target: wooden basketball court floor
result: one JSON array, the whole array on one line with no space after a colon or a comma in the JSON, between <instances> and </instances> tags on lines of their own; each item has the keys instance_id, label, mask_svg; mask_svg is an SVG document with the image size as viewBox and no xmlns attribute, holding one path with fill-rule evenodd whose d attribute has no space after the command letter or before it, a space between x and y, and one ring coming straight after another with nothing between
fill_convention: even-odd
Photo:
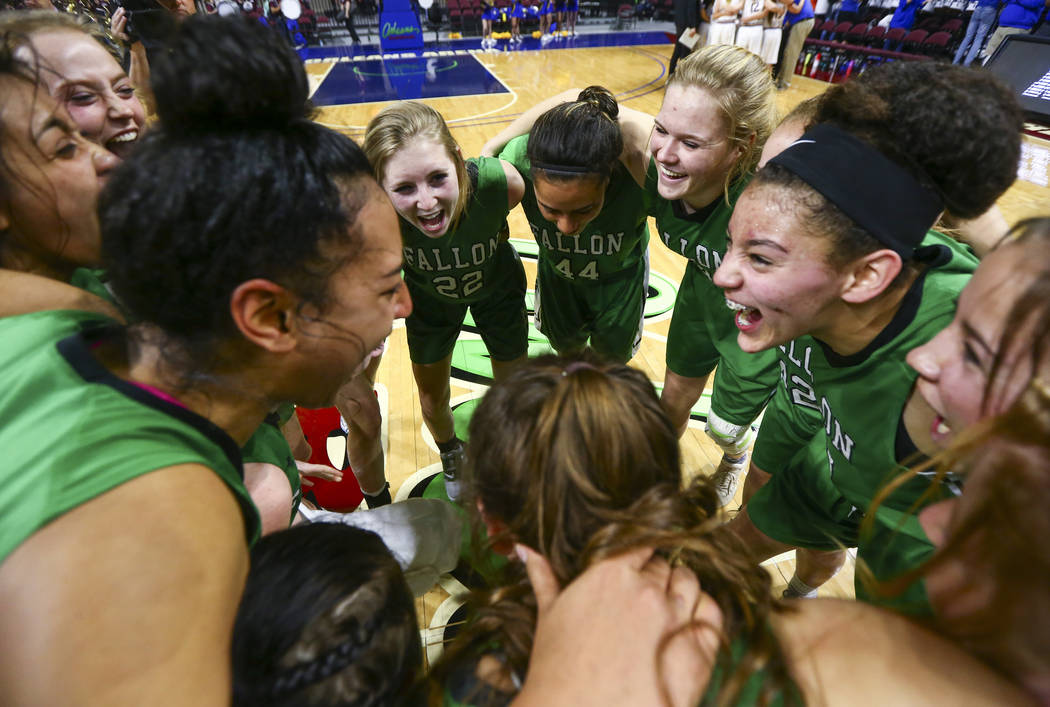
<instances>
[{"instance_id":1,"label":"wooden basketball court floor","mask_svg":"<svg viewBox=\"0 0 1050 707\"><path fill-rule=\"evenodd\" d=\"M598 84L609 88L623 105L655 115L660 108L672 46L667 44L485 53L470 49L432 54L478 62L505 90L495 92L423 98L444 115L465 156L477 156L484 142L532 104L569 88ZM405 496L410 485L440 469L436 448L425 430L411 372L403 324L397 322L378 373L379 398L385 402L384 427L387 475L394 492ZM641 349L631 364L642 370L657 384L663 380L665 344L674 290L683 273L686 261L664 247L651 220L650 252L652 273L663 276L664 290L648 312ZM446 580L417 603L431 659L439 648L441 629L459 602L454 596L464 590L455 580ZM699 403L682 444L684 466L688 474L710 474L720 459L720 450L704 435L702 418L707 396ZM1010 224L1026 216L1050 213L1050 188L1020 180L1001 198L999 206ZM322 108L318 120L360 141L368 122L388 101L331 104ZM779 93L777 99L782 115L800 101L826 90L826 83L795 76L791 89ZM452 386L453 404L479 396L486 386L474 375L456 376L461 363L456 361ZM339 65L359 60L346 56L312 60L306 64L314 92ZM822 596L853 597L853 566L851 562L819 591ZM794 572L794 557L789 552L766 563L778 595ZM511 233L520 249L525 251L532 236L522 213L518 208L510 216ZM535 261L524 258L531 288L535 276ZM1046 150L1050 142L1026 137L1037 149ZM726 509L731 516L739 504L739 497ZM479 338L465 333L464 338Z\"/></svg>"}]
</instances>

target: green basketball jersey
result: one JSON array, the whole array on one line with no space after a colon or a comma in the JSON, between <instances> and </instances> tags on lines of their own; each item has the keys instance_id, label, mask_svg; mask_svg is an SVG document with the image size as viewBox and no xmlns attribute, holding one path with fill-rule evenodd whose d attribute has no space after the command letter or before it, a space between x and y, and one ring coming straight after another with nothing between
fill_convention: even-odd
<instances>
[{"instance_id":1,"label":"green basketball jersey","mask_svg":"<svg viewBox=\"0 0 1050 707\"><path fill-rule=\"evenodd\" d=\"M718 366L712 400L712 412L733 425L748 425L767 403L776 381L775 352L744 353L739 347L733 311L727 307L724 292L713 283L713 276L724 256L727 244L727 227L736 202L751 177L742 177L731 185L727 199L720 195L710 206L693 213L687 213L682 200L666 200L658 194L656 161L651 159L646 179L646 189L660 238L668 248L686 258L689 262L679 287L666 347L666 363L670 371L686 377L704 377Z\"/></svg>"},{"instance_id":2,"label":"green basketball jersey","mask_svg":"<svg viewBox=\"0 0 1050 707\"><path fill-rule=\"evenodd\" d=\"M82 268L77 268L73 273L70 279L70 284L81 289L85 290L118 307L120 311L124 313L107 283L104 269Z\"/></svg>"},{"instance_id":3,"label":"green basketball jersey","mask_svg":"<svg viewBox=\"0 0 1050 707\"><path fill-rule=\"evenodd\" d=\"M294 414L294 405L289 403L280 407L271 415L278 420L269 424L265 421L241 450L244 462L256 462L272 464L282 469L289 481L293 496L292 521L296 515L301 499L301 480L290 447L280 431L280 427ZM70 279L70 284L85 290L112 304L128 319L128 315L107 284L108 280L103 269L77 268ZM273 429L276 424L277 434L273 434Z\"/></svg>"},{"instance_id":4,"label":"green basketball jersey","mask_svg":"<svg viewBox=\"0 0 1050 707\"><path fill-rule=\"evenodd\" d=\"M651 159L646 176L646 191L650 199L650 215L655 216L659 237L669 249L681 255L699 268L705 275L712 294L712 300L728 311L724 304L725 294L710 281L725 255L727 241L727 228L735 203L750 180L750 175L740 178L730 186L728 204L724 197L719 197L711 210L689 214L680 200L667 200L659 195L657 184L658 178L655 160Z\"/></svg>"},{"instance_id":5,"label":"green basketball jersey","mask_svg":"<svg viewBox=\"0 0 1050 707\"><path fill-rule=\"evenodd\" d=\"M905 295L893 320L863 351L847 356L838 355L822 343L805 337L795 343L795 351L807 350L808 356L788 361L790 367L812 386L813 398L807 403L818 405L827 442L828 463L833 482L850 502L865 510L884 483L901 472L901 465L915 450L900 420L918 374L905 362L906 353L932 339L951 322L957 299L979 262L966 247L946 236L930 231L922 245L936 250L936 257ZM929 488L930 480L921 477L911 481L886 499L886 506L906 511Z\"/></svg>"},{"instance_id":6,"label":"green basketball jersey","mask_svg":"<svg viewBox=\"0 0 1050 707\"><path fill-rule=\"evenodd\" d=\"M564 279L581 283L594 282L623 274L638 272L638 266L648 245L649 234L647 225L648 197L622 165L618 164L606 189L603 206L599 214L576 235L563 235L555 224L542 216L536 201L529 161L526 152L528 135L510 140L499 157L513 164L521 174L526 184L522 207L539 248L539 258L549 263L556 274Z\"/></svg>"},{"instance_id":7,"label":"green basketball jersey","mask_svg":"<svg viewBox=\"0 0 1050 707\"><path fill-rule=\"evenodd\" d=\"M474 302L484 298L492 287L513 277L498 265L506 261L496 258L500 230L509 211L507 182L500 159L481 157L467 160L469 170L477 173L477 180L458 223L441 237L430 237L400 217L406 280L413 294L424 293L444 301L461 304Z\"/></svg>"},{"instance_id":8,"label":"green basketball jersey","mask_svg":"<svg viewBox=\"0 0 1050 707\"><path fill-rule=\"evenodd\" d=\"M240 453L234 441L207 419L117 377L99 363L90 352L92 344L112 334L112 321L96 314L74 311L46 311L0 320L0 339L5 343L0 359L0 443L7 457L0 471L0 561L45 524L119 485L158 469L180 464L198 464L208 467L224 481L241 506L247 540L252 543L260 534L260 518L243 484Z\"/></svg>"},{"instance_id":9,"label":"green basketball jersey","mask_svg":"<svg viewBox=\"0 0 1050 707\"><path fill-rule=\"evenodd\" d=\"M302 484L297 465L289 445L282 432L281 427L294 413L294 404L281 405L264 420L241 450L244 463L268 463L282 469L289 482L292 493L292 506L289 523L293 522L297 514L302 498Z\"/></svg>"},{"instance_id":10,"label":"green basketball jersey","mask_svg":"<svg viewBox=\"0 0 1050 707\"><path fill-rule=\"evenodd\" d=\"M817 343L811 337L805 337L777 347L780 380L765 412L754 452L755 464L768 473L776 473L778 469L787 465L798 449L806 445L822 426L820 403L814 390L810 363Z\"/></svg>"}]
</instances>

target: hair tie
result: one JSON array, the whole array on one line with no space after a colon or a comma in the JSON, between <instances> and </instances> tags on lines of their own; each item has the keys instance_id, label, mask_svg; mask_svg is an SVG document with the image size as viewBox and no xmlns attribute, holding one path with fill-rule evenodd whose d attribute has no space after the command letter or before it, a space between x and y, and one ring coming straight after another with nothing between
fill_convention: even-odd
<instances>
[{"instance_id":1,"label":"hair tie","mask_svg":"<svg viewBox=\"0 0 1050 707\"><path fill-rule=\"evenodd\" d=\"M825 197L882 244L898 253L905 261L911 258L944 207L939 195L921 183L907 171L859 138L833 125L821 123L810 130L769 162L782 166L800 178Z\"/></svg>"}]
</instances>

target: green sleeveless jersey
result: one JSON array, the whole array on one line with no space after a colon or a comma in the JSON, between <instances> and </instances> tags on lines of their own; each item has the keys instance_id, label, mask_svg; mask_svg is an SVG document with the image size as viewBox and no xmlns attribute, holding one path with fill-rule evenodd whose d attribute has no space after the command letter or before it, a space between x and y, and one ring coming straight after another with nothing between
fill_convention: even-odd
<instances>
[{"instance_id":1,"label":"green sleeveless jersey","mask_svg":"<svg viewBox=\"0 0 1050 707\"><path fill-rule=\"evenodd\" d=\"M510 140L499 157L513 164L521 174L526 184L522 207L539 248L539 258L548 262L561 278L583 284L598 281L623 274L635 274L648 245L649 234L647 225L648 197L622 165L618 164L606 189L603 207L597 216L576 235L563 235L555 224L542 216L536 201L529 161L526 152L528 135Z\"/></svg>"},{"instance_id":2,"label":"green sleeveless jersey","mask_svg":"<svg viewBox=\"0 0 1050 707\"><path fill-rule=\"evenodd\" d=\"M471 303L486 297L493 287L512 278L498 264L504 261L495 257L500 243L499 232L509 211L506 177L499 159L480 157L467 160L468 172L478 175L471 194L457 225L438 238L430 237L400 217L406 280L413 294L424 293L446 302L461 304Z\"/></svg>"},{"instance_id":3,"label":"green sleeveless jersey","mask_svg":"<svg viewBox=\"0 0 1050 707\"><path fill-rule=\"evenodd\" d=\"M280 418L276 423L270 418L270 424L264 423L241 450L244 462L256 462L272 464L282 469L289 481L293 496L293 508L291 520L295 518L301 499L301 480L290 447L279 429L294 413L294 405L289 403L271 414L271 418ZM127 312L107 284L108 280L103 269L77 268L71 277L70 284L85 290L114 305L126 319L130 319ZM277 434L272 433L275 424Z\"/></svg>"},{"instance_id":4,"label":"green sleeveless jersey","mask_svg":"<svg viewBox=\"0 0 1050 707\"><path fill-rule=\"evenodd\" d=\"M294 413L294 405L285 403L269 414L245 445L240 449L244 463L267 463L281 468L288 479L292 493L292 506L289 524L295 520L302 498L302 483L294 457L281 429L282 425L287 422Z\"/></svg>"},{"instance_id":5,"label":"green sleeveless jersey","mask_svg":"<svg viewBox=\"0 0 1050 707\"><path fill-rule=\"evenodd\" d=\"M126 482L156 470L179 464L198 464L208 467L226 484L241 506L247 542L254 542L260 531L259 516L243 484L240 454L235 442L209 420L117 377L99 363L90 352L92 344L113 334L111 319L80 311L46 311L0 320L0 340L6 342L0 360L0 442L7 458L0 472L0 561L45 524Z\"/></svg>"},{"instance_id":6,"label":"green sleeveless jersey","mask_svg":"<svg viewBox=\"0 0 1050 707\"><path fill-rule=\"evenodd\" d=\"M126 314L107 284L104 269L78 268L72 274L69 284L87 291L116 306L122 314Z\"/></svg>"},{"instance_id":7,"label":"green sleeveless jersey","mask_svg":"<svg viewBox=\"0 0 1050 707\"><path fill-rule=\"evenodd\" d=\"M833 482L848 501L865 511L881 487L903 470L901 463L916 451L900 420L918 374L905 362L906 353L930 340L953 320L958 296L979 263L970 250L952 239L931 230L922 245L935 250L936 256L907 292L893 320L863 351L843 357L812 337L803 337L793 343L791 358L781 351L781 358L794 382L795 402L817 407L826 439L828 465ZM919 476L893 493L884 503L885 507L907 510L929 489L930 479Z\"/></svg>"},{"instance_id":8,"label":"green sleeveless jersey","mask_svg":"<svg viewBox=\"0 0 1050 707\"><path fill-rule=\"evenodd\" d=\"M706 209L692 214L687 213L681 200L667 200L659 195L657 184L658 180L656 162L651 158L646 177L646 192L650 200L650 215L655 216L659 237L669 249L683 256L703 272L709 284L713 301L727 311L724 293L710 281L725 255L727 240L727 229L736 201L750 180L750 175L740 178L730 186L728 204L724 197L719 197L710 210Z\"/></svg>"}]
</instances>

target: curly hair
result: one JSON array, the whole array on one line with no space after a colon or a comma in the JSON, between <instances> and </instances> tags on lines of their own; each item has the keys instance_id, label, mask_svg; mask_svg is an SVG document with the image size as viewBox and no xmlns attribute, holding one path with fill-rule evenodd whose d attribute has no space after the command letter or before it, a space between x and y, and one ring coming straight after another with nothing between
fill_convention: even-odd
<instances>
[{"instance_id":1,"label":"curly hair","mask_svg":"<svg viewBox=\"0 0 1050 707\"><path fill-rule=\"evenodd\" d=\"M1015 179L1024 117L1011 91L992 75L973 68L916 62L895 62L872 69L853 81L831 87L821 98L813 123L832 123L868 143L941 197L949 213L969 219L985 212ZM875 238L797 176L778 164L766 165L752 182L752 188L775 185L788 191L808 229L829 239L828 258L836 268L883 247ZM914 263L907 263L901 274L919 267Z\"/></svg>"},{"instance_id":2,"label":"curly hair","mask_svg":"<svg viewBox=\"0 0 1050 707\"><path fill-rule=\"evenodd\" d=\"M237 615L233 636L234 707L350 706L361 707L407 703L408 695L422 665L422 652L412 595L398 564L380 538L371 532L339 524L321 523L296 527L263 537L251 552L251 568Z\"/></svg>"},{"instance_id":3,"label":"curly hair","mask_svg":"<svg viewBox=\"0 0 1050 707\"><path fill-rule=\"evenodd\" d=\"M223 344L234 339L237 331L229 309L230 295L238 284L254 278L266 278L297 294L301 307L310 304L323 312L329 298L328 279L342 264L356 257L362 246L356 223L358 212L377 189L366 156L352 140L313 122L306 76L297 55L275 35L246 17L227 18L194 16L181 23L168 53L153 68L153 83L160 123L108 182L100 200L103 258L115 292L135 320L163 333L172 350L184 352L183 370L207 370Z\"/></svg>"},{"instance_id":4,"label":"curly hair","mask_svg":"<svg viewBox=\"0 0 1050 707\"><path fill-rule=\"evenodd\" d=\"M718 700L730 704L752 673L764 667L772 678L762 688L767 697L788 681L784 659L765 619L776 604L770 594L770 579L765 570L748 562L731 537L712 533L719 524L717 493L709 479L698 480L682 491L678 435L663 411L654 389L643 373L625 365L605 363L587 353L572 357L546 356L531 360L488 391L471 418L468 454L468 486L485 514L506 524L506 535L490 539L494 545L509 538L543 553L560 583L569 583L593 563L640 546L655 546L663 556L694 571L704 589L718 602L726 618L726 635L745 638L749 650L733 665L726 645L719 661L725 673ZM521 676L526 673L536 620L536 601L521 563L510 563L502 588L474 598L475 616L431 674L438 683L493 645L497 644L508 669Z\"/></svg>"}]
</instances>

